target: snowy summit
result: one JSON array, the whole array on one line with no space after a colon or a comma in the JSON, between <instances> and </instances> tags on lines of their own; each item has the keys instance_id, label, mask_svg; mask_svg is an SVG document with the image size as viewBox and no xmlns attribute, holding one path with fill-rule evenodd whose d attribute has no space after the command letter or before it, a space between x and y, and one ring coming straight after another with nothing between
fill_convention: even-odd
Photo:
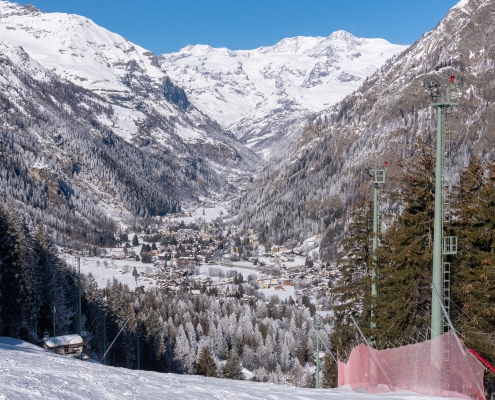
<instances>
[{"instance_id":1,"label":"snowy summit","mask_svg":"<svg viewBox=\"0 0 495 400\"><path fill-rule=\"evenodd\" d=\"M285 150L297 137L310 114L329 107L359 87L367 77L377 70L387 59L404 50L407 46L392 44L383 39L360 39L341 29L326 37L308 37L300 36L284 39L274 45L250 50L233 51L226 48L213 48L206 45L186 46L178 52L163 54L159 58L162 68L184 89L198 108L227 128L231 129L240 140L268 159L280 151L280 144Z\"/></svg>"}]
</instances>

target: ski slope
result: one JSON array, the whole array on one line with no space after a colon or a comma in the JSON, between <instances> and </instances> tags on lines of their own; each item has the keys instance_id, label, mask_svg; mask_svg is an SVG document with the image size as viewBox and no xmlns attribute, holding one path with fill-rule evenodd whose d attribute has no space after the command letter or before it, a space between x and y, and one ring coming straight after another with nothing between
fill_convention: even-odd
<instances>
[{"instance_id":1,"label":"ski slope","mask_svg":"<svg viewBox=\"0 0 495 400\"><path fill-rule=\"evenodd\" d=\"M346 388L332 389L305 389L261 383L170 374L114 368L95 363L88 363L56 355L31 344L15 339L0 337L0 399L18 400L39 399L106 399L110 400L137 399L226 399L230 400L239 399L304 400L335 399L358 400L370 399L405 400L422 400L445 399L436 397L423 396L408 392L401 392L376 396L369 394L355 393Z\"/></svg>"}]
</instances>

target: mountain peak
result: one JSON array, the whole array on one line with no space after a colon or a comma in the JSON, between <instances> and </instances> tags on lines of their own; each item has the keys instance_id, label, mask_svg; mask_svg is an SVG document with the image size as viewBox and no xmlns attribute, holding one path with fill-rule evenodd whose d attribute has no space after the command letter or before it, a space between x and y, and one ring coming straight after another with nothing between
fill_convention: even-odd
<instances>
[{"instance_id":1,"label":"mountain peak","mask_svg":"<svg viewBox=\"0 0 495 400\"><path fill-rule=\"evenodd\" d=\"M30 12L37 13L42 13L42 11L37 8L33 5L29 4L24 4L26 5L22 6L24 9Z\"/></svg>"},{"instance_id":2,"label":"mountain peak","mask_svg":"<svg viewBox=\"0 0 495 400\"><path fill-rule=\"evenodd\" d=\"M274 154L286 150L297 136L306 119L312 112L322 110L358 88L363 80L390 57L403 50L407 46L396 46L382 39L360 39L342 29L324 37L297 36L283 39L273 45L250 50L240 50L232 51L225 48L214 49L205 45L188 46L176 52L159 56L160 64L170 77L186 90L188 96L197 107L235 134L246 145L263 155L265 159L277 159Z\"/></svg>"},{"instance_id":3,"label":"mountain peak","mask_svg":"<svg viewBox=\"0 0 495 400\"><path fill-rule=\"evenodd\" d=\"M34 6L29 4L21 5L18 3L8 1L0 0L0 17L5 17L11 15L22 15L39 14L43 14L43 12Z\"/></svg>"},{"instance_id":4,"label":"mountain peak","mask_svg":"<svg viewBox=\"0 0 495 400\"><path fill-rule=\"evenodd\" d=\"M337 39L352 40L356 40L357 38L352 34L344 30L339 30L335 31L328 36L328 39Z\"/></svg>"}]
</instances>

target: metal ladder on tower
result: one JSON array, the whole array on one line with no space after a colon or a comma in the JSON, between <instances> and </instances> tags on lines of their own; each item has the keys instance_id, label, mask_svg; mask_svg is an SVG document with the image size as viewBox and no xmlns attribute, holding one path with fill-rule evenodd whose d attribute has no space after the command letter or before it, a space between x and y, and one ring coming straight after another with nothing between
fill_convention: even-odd
<instances>
[{"instance_id":1,"label":"metal ladder on tower","mask_svg":"<svg viewBox=\"0 0 495 400\"><path fill-rule=\"evenodd\" d=\"M449 131L444 130L442 137L442 206L442 227L445 228L451 221L451 204L450 200L451 190L451 144ZM450 263L443 261L444 255L452 255L457 253L457 238L454 236L444 236L444 232L442 232L442 290L441 294L443 304L448 315L450 315L450 290L451 272ZM444 340L442 347L442 357L443 361L449 361L450 357L450 345L449 340ZM448 323L444 317L443 324L443 333L448 332L449 328Z\"/></svg>"}]
</instances>

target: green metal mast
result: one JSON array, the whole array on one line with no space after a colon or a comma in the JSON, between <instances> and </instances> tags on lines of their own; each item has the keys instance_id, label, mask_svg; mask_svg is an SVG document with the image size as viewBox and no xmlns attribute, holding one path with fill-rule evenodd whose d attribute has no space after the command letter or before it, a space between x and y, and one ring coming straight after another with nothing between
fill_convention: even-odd
<instances>
[{"instance_id":1,"label":"green metal mast","mask_svg":"<svg viewBox=\"0 0 495 400\"><path fill-rule=\"evenodd\" d=\"M77 314L76 321L76 334L82 335L81 311L81 288L80 267L80 253L76 251L76 256L78 267L78 292L76 300L76 309Z\"/></svg>"},{"instance_id":2,"label":"green metal mast","mask_svg":"<svg viewBox=\"0 0 495 400\"><path fill-rule=\"evenodd\" d=\"M376 283L378 274L377 269L378 269L377 262L376 252L378 248L378 235L379 217L378 213L379 199L379 195L380 185L385 184L386 172L385 168L379 170L377 169L373 169L369 171L370 174L373 178L374 189L373 206L373 226L372 249L372 283L371 294L374 299L377 295L377 285ZM374 304L372 304L371 315L373 319L374 316ZM370 327L374 328L376 323L372 322ZM384 167L387 165L385 162Z\"/></svg>"},{"instance_id":3,"label":"green metal mast","mask_svg":"<svg viewBox=\"0 0 495 400\"><path fill-rule=\"evenodd\" d=\"M426 79L423 83L424 90L430 94L432 101L431 106L437 109L436 161L435 170L435 199L434 222L433 265L432 283L439 293L442 293L442 298L444 305L450 306L450 263L443 263L443 255L457 254L457 238L453 236L444 236L444 224L449 221L449 201L450 183L448 175L448 170L450 159L450 142L445 138L444 125L444 117L447 108L458 105L459 89L454 83L454 76L451 76L451 84L442 86L433 79ZM431 340L444 333L444 326L441 308L432 290L431 331Z\"/></svg>"},{"instance_id":4,"label":"green metal mast","mask_svg":"<svg viewBox=\"0 0 495 400\"><path fill-rule=\"evenodd\" d=\"M322 327L322 322L321 317L317 316L316 323L317 344L316 357L316 389L320 388L320 338L319 331Z\"/></svg>"},{"instance_id":5,"label":"green metal mast","mask_svg":"<svg viewBox=\"0 0 495 400\"><path fill-rule=\"evenodd\" d=\"M56 306L54 303L53 308L53 330L54 328L53 334L54 340L55 342L56 330Z\"/></svg>"}]
</instances>

